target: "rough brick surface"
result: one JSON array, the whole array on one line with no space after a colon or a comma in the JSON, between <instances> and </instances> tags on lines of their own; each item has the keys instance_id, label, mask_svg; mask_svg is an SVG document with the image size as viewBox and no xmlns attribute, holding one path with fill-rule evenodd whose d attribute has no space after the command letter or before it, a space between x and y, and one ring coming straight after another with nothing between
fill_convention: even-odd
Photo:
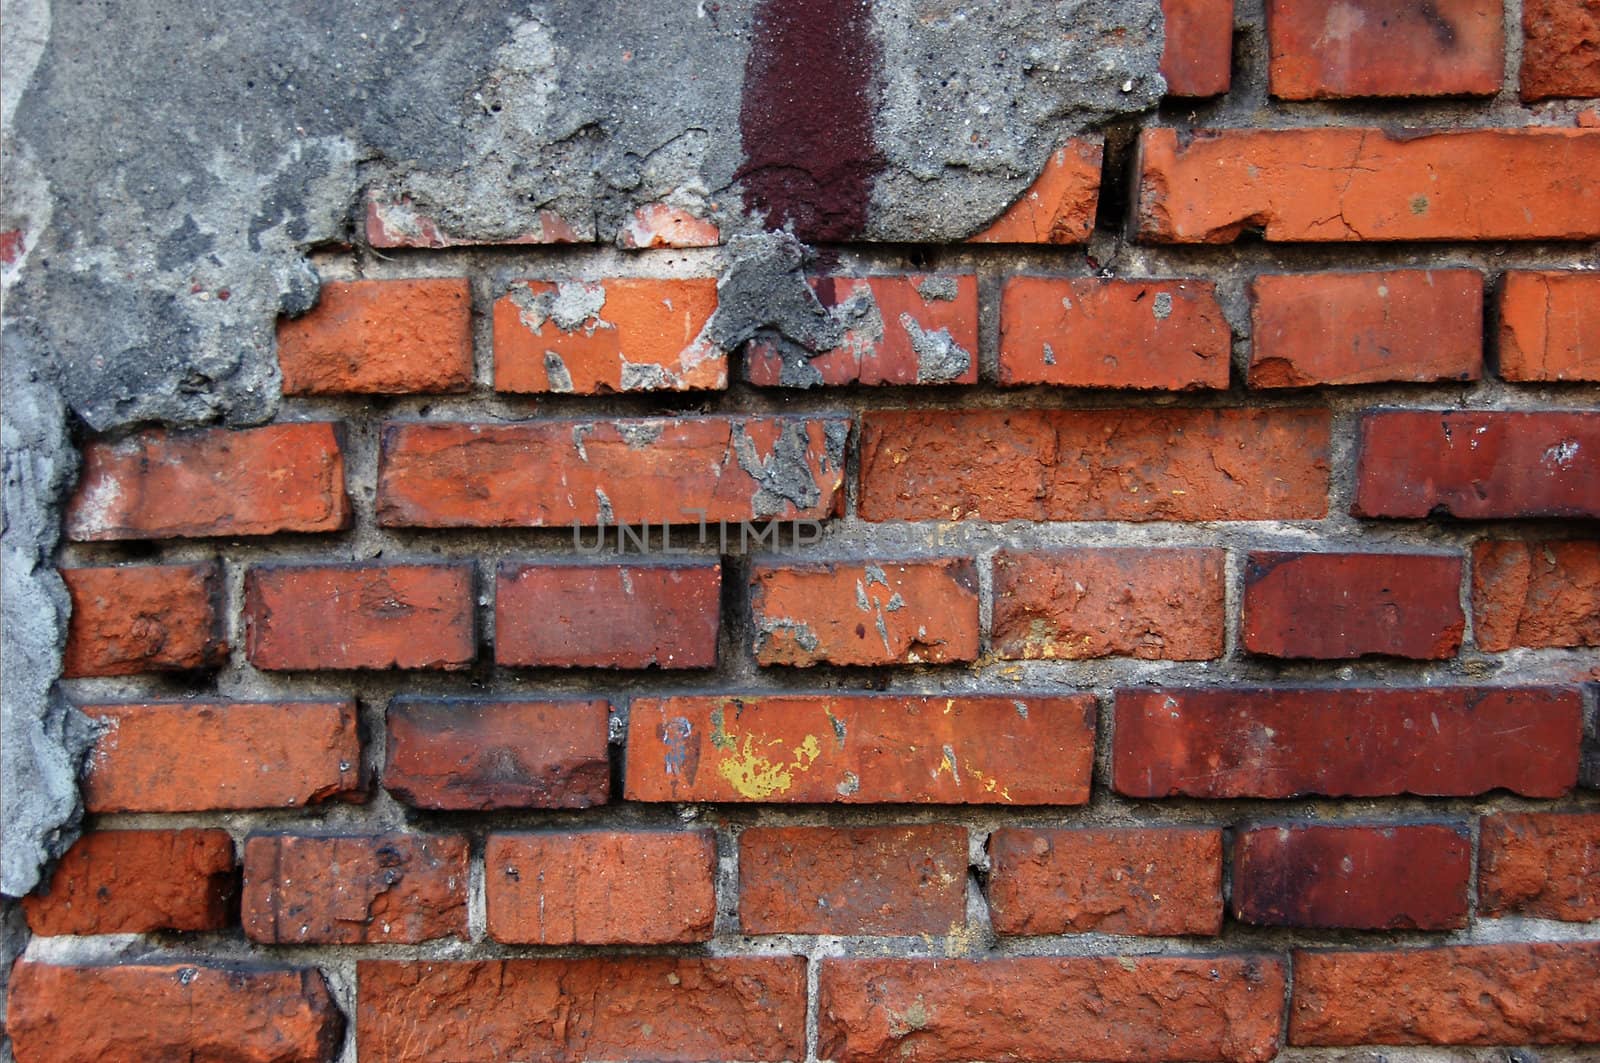
<instances>
[{"instance_id":1,"label":"rough brick surface","mask_svg":"<svg viewBox=\"0 0 1600 1063\"><path fill-rule=\"evenodd\" d=\"M358 393L393 394L465 391L471 385L473 372L470 283L466 278L409 280L377 280L324 283L316 307L302 318L280 321L276 339L285 395Z\"/></svg>"},{"instance_id":2,"label":"rough brick surface","mask_svg":"<svg viewBox=\"0 0 1600 1063\"><path fill-rule=\"evenodd\" d=\"M204 829L92 831L80 836L54 868L47 888L22 900L29 928L34 935L78 935L221 930L231 924L238 883L232 840L225 831Z\"/></svg>"},{"instance_id":3,"label":"rough brick surface","mask_svg":"<svg viewBox=\"0 0 1600 1063\"><path fill-rule=\"evenodd\" d=\"M1216 549L1085 548L1034 553L1003 552L994 559L992 642L996 656L1008 659L1082 659L1122 656L1144 659L1207 660L1223 653L1225 620L1224 551Z\"/></svg>"},{"instance_id":4,"label":"rough brick surface","mask_svg":"<svg viewBox=\"0 0 1600 1063\"><path fill-rule=\"evenodd\" d=\"M1345 659L1377 654L1417 659L1441 659L1453 656L1460 647L1465 620L1460 602L1463 562L1459 556L1435 554L1309 553L1258 551L1247 555L1242 608L1242 646L1251 653L1288 658Z\"/></svg>"},{"instance_id":5,"label":"rough brick surface","mask_svg":"<svg viewBox=\"0 0 1600 1063\"><path fill-rule=\"evenodd\" d=\"M1163 243L1226 243L1247 229L1262 231L1268 241L1596 239L1600 232L1600 130L1561 128L1443 130L1397 138L1380 129L1341 128L1199 131L1180 139L1174 128L1151 128L1142 132L1138 226L1141 239Z\"/></svg>"},{"instance_id":6,"label":"rough brick surface","mask_svg":"<svg viewBox=\"0 0 1600 1063\"><path fill-rule=\"evenodd\" d=\"M567 1063L590 1060L704 1063L720 1060L773 1061L802 1059L805 1052L805 959L786 956L753 958L624 957L492 960L477 962L417 961L368 961L358 964L357 1038L364 1052L391 1063L419 1063L441 1059L536 1059Z\"/></svg>"},{"instance_id":7,"label":"rough brick surface","mask_svg":"<svg viewBox=\"0 0 1600 1063\"><path fill-rule=\"evenodd\" d=\"M862 422L860 515L868 520L1193 520L1314 519L1327 514L1329 417L1326 410L1133 410L883 411L866 413Z\"/></svg>"},{"instance_id":8,"label":"rough brick surface","mask_svg":"<svg viewBox=\"0 0 1600 1063\"><path fill-rule=\"evenodd\" d=\"M338 1056L345 1024L321 974L315 970L189 964L175 965L71 966L22 961L11 971L7 1030L20 1063L90 1063L97 1060L213 1060L231 1063L323 1063Z\"/></svg>"},{"instance_id":9,"label":"rough brick surface","mask_svg":"<svg viewBox=\"0 0 1600 1063\"><path fill-rule=\"evenodd\" d=\"M1327 928L1444 930L1466 926L1471 868L1471 845L1466 829L1446 826L1285 825L1255 827L1238 833L1233 845L1231 906L1234 919L1258 925Z\"/></svg>"},{"instance_id":10,"label":"rough brick surface","mask_svg":"<svg viewBox=\"0 0 1600 1063\"><path fill-rule=\"evenodd\" d=\"M1094 228L1102 168L1102 145L1098 139L1073 138L1053 153L1032 185L990 225L969 239L973 243L1032 244L1087 244Z\"/></svg>"},{"instance_id":11,"label":"rough brick surface","mask_svg":"<svg viewBox=\"0 0 1600 1063\"><path fill-rule=\"evenodd\" d=\"M618 232L617 245L624 249L637 249L703 247L716 246L721 240L720 230L717 225L686 210L662 203L644 205L635 210Z\"/></svg>"},{"instance_id":12,"label":"rough brick surface","mask_svg":"<svg viewBox=\"0 0 1600 1063\"><path fill-rule=\"evenodd\" d=\"M843 695L637 698L630 705L626 770L626 798L639 801L803 802L1070 805L1088 800L1096 706L1092 696L1040 697L924 697Z\"/></svg>"},{"instance_id":13,"label":"rough brick surface","mask_svg":"<svg viewBox=\"0 0 1600 1063\"><path fill-rule=\"evenodd\" d=\"M1228 91L1231 79L1233 20L1233 0L1162 0L1165 38L1160 71L1168 84L1168 95L1182 97L1203 97L1217 95Z\"/></svg>"},{"instance_id":14,"label":"rough brick surface","mask_svg":"<svg viewBox=\"0 0 1600 1063\"><path fill-rule=\"evenodd\" d=\"M999 379L1002 384L1047 384L1089 388L1124 388L1166 390L1222 389L1228 387L1231 331L1217 301L1213 284L1199 280L1129 281L1022 276L1008 279L1002 292Z\"/></svg>"},{"instance_id":15,"label":"rough brick surface","mask_svg":"<svg viewBox=\"0 0 1600 1063\"><path fill-rule=\"evenodd\" d=\"M611 790L607 736L608 704L604 701L432 701L396 699L387 711L387 753L383 776L384 787L400 801L415 808L458 811L503 808L584 808L607 802Z\"/></svg>"},{"instance_id":16,"label":"rough brick surface","mask_svg":"<svg viewBox=\"0 0 1600 1063\"><path fill-rule=\"evenodd\" d=\"M1263 1061L1273 1058L1279 1047L1286 973L1283 962L1273 956L1209 958L1141 957L1016 958L987 960L827 959L820 962L819 1055L831 1059L888 1061L909 1058L935 1063L987 1058L1041 1063L1062 1059L1124 1059L1186 1061Z\"/></svg>"},{"instance_id":17,"label":"rough brick surface","mask_svg":"<svg viewBox=\"0 0 1600 1063\"><path fill-rule=\"evenodd\" d=\"M1353 514L1364 517L1424 518L1441 511L1463 519L1600 516L1600 477L1593 474L1600 447L1600 412L1476 412L1389 410L1364 414L1358 436L1359 457Z\"/></svg>"},{"instance_id":18,"label":"rough brick surface","mask_svg":"<svg viewBox=\"0 0 1600 1063\"><path fill-rule=\"evenodd\" d=\"M1257 277L1252 284L1252 345L1249 386L1265 388L1355 384L1392 381L1417 382L1479 379L1483 348L1483 277L1475 270L1412 270L1362 273L1273 274Z\"/></svg>"},{"instance_id":19,"label":"rough brick surface","mask_svg":"<svg viewBox=\"0 0 1600 1063\"><path fill-rule=\"evenodd\" d=\"M690 669L715 667L720 619L721 565L715 562L656 565L583 564L526 564L502 561L497 570L495 600L495 659L499 664L515 666Z\"/></svg>"},{"instance_id":20,"label":"rough brick surface","mask_svg":"<svg viewBox=\"0 0 1600 1063\"><path fill-rule=\"evenodd\" d=\"M210 429L182 432L153 430L113 442L93 441L83 448L83 468L66 514L66 535L75 540L112 540L267 535L282 532L325 532L343 529L351 520L345 491L343 455L336 424L316 422L281 424L246 430Z\"/></svg>"},{"instance_id":21,"label":"rough brick surface","mask_svg":"<svg viewBox=\"0 0 1600 1063\"><path fill-rule=\"evenodd\" d=\"M1501 813L1481 818L1478 893L1480 914L1496 917L1515 915L1583 922L1600 920L1600 814Z\"/></svg>"},{"instance_id":22,"label":"rough brick surface","mask_svg":"<svg viewBox=\"0 0 1600 1063\"><path fill-rule=\"evenodd\" d=\"M871 665L973 661L979 652L979 603L976 565L968 558L909 562L824 562L756 564L751 575L751 605L755 656L760 665Z\"/></svg>"},{"instance_id":23,"label":"rough brick surface","mask_svg":"<svg viewBox=\"0 0 1600 1063\"><path fill-rule=\"evenodd\" d=\"M988 850L992 866L988 894L994 930L1006 936L1089 932L1143 935L1214 935L1222 929L1222 832L1208 828L1033 829L1003 827L990 834Z\"/></svg>"},{"instance_id":24,"label":"rough brick surface","mask_svg":"<svg viewBox=\"0 0 1600 1063\"><path fill-rule=\"evenodd\" d=\"M1535 382L1600 382L1600 273L1549 271L1514 271L1506 273L1499 294L1498 373L1507 380ZM1600 39L1596 42L1597 62L1600 62Z\"/></svg>"},{"instance_id":25,"label":"rough brick surface","mask_svg":"<svg viewBox=\"0 0 1600 1063\"><path fill-rule=\"evenodd\" d=\"M490 835L484 852L488 934L496 941L512 944L551 945L653 945L707 941L712 935L716 906L714 883L717 860L716 838L711 832L589 831L561 833L510 833Z\"/></svg>"},{"instance_id":26,"label":"rough brick surface","mask_svg":"<svg viewBox=\"0 0 1600 1063\"><path fill-rule=\"evenodd\" d=\"M1377 96L1495 95L1502 84L1505 45L1501 0L1435 0L1426 4L1398 4L1388 0L1342 0L1332 5L1321 0L1269 0L1267 8L1271 93L1280 99L1298 100Z\"/></svg>"},{"instance_id":27,"label":"rough brick surface","mask_svg":"<svg viewBox=\"0 0 1600 1063\"><path fill-rule=\"evenodd\" d=\"M66 677L130 675L146 672L215 668L225 662L228 651L219 607L222 585L221 566L212 564L73 568L60 570L72 602L62 673Z\"/></svg>"},{"instance_id":28,"label":"rough brick surface","mask_svg":"<svg viewBox=\"0 0 1600 1063\"><path fill-rule=\"evenodd\" d=\"M322 944L413 943L444 937L467 937L468 843L465 837L393 832L367 836L254 835L245 842L241 922L248 939L268 944Z\"/></svg>"},{"instance_id":29,"label":"rough brick surface","mask_svg":"<svg viewBox=\"0 0 1600 1063\"><path fill-rule=\"evenodd\" d=\"M1600 5L1591 0L1522 0L1523 39L1520 89L1523 100L1536 100L1557 97L1600 97Z\"/></svg>"},{"instance_id":30,"label":"rough brick surface","mask_svg":"<svg viewBox=\"0 0 1600 1063\"><path fill-rule=\"evenodd\" d=\"M968 845L966 829L943 825L863 827L751 827L739 838L739 921L746 934L939 935L959 932L965 921Z\"/></svg>"},{"instance_id":31,"label":"rough brick surface","mask_svg":"<svg viewBox=\"0 0 1600 1063\"><path fill-rule=\"evenodd\" d=\"M250 702L198 701L85 705L81 711L104 726L89 756L82 792L88 812L167 812L296 807L356 794L362 785L359 737L354 703L347 701L305 702Z\"/></svg>"},{"instance_id":32,"label":"rough brick surface","mask_svg":"<svg viewBox=\"0 0 1600 1063\"><path fill-rule=\"evenodd\" d=\"M1487 651L1502 651L1518 647L1581 646L1600 645L1600 541L1581 540L1485 540L1473 548L1471 598L1477 647Z\"/></svg>"},{"instance_id":33,"label":"rough brick surface","mask_svg":"<svg viewBox=\"0 0 1600 1063\"><path fill-rule=\"evenodd\" d=\"M1112 780L1116 791L1129 797L1276 798L1304 795L1371 797L1410 793L1427 796L1472 795L1502 788L1530 797L1560 797L1577 779L1582 706L1576 690L1557 688L1449 688L1367 689L1342 687L1318 689L1251 688L1196 690L1120 690L1116 696Z\"/></svg>"},{"instance_id":34,"label":"rough brick surface","mask_svg":"<svg viewBox=\"0 0 1600 1063\"><path fill-rule=\"evenodd\" d=\"M1600 982L1600 942L1465 946L1387 951L1297 952L1293 956L1294 982L1288 1041L1294 1045L1417 1044L1467 1045L1600 1044L1600 1010L1594 1007L1594 986Z\"/></svg>"}]
</instances>

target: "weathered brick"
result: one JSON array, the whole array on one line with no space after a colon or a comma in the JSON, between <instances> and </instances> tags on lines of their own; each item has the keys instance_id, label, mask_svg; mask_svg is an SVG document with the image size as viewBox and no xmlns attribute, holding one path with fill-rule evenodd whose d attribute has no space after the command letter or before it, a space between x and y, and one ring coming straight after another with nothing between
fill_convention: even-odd
<instances>
[{"instance_id":1,"label":"weathered brick","mask_svg":"<svg viewBox=\"0 0 1600 1063\"><path fill-rule=\"evenodd\" d=\"M1114 790L1129 797L1278 798L1309 794L1364 797L1398 795L1467 796L1502 788L1530 797L1559 797L1577 780L1582 704L1574 688L1255 689L1247 688L1124 690L1117 692L1113 752Z\"/></svg>"},{"instance_id":2,"label":"weathered brick","mask_svg":"<svg viewBox=\"0 0 1600 1063\"><path fill-rule=\"evenodd\" d=\"M1231 907L1235 920L1258 925L1324 928L1442 930L1463 927L1466 923L1472 849L1465 829L1447 826L1284 825L1255 827L1238 833L1233 846Z\"/></svg>"},{"instance_id":3,"label":"weathered brick","mask_svg":"<svg viewBox=\"0 0 1600 1063\"><path fill-rule=\"evenodd\" d=\"M1102 167L1102 144L1098 138L1072 138L1054 152L1030 187L992 223L968 239L972 243L1041 244L1065 245L1088 243L1094 227Z\"/></svg>"},{"instance_id":4,"label":"weathered brick","mask_svg":"<svg viewBox=\"0 0 1600 1063\"><path fill-rule=\"evenodd\" d=\"M383 785L398 800L417 809L470 811L503 808L587 808L609 799L608 703L601 700L563 701L394 700L387 711L387 751Z\"/></svg>"},{"instance_id":5,"label":"weathered brick","mask_svg":"<svg viewBox=\"0 0 1600 1063\"><path fill-rule=\"evenodd\" d=\"M66 533L74 541L270 535L280 532L324 532L340 530L349 524L351 513L345 491L344 465L338 425L322 422L271 425L255 429L151 430L115 442L93 441L84 447L82 472L66 513Z\"/></svg>"},{"instance_id":6,"label":"weathered brick","mask_svg":"<svg viewBox=\"0 0 1600 1063\"><path fill-rule=\"evenodd\" d=\"M852 277L828 275L809 280L821 304L845 321L844 335L837 345L822 352L808 352L789 341L778 342L761 334L744 348L746 376L751 383L768 386L968 384L977 382L978 301L975 273L926 275Z\"/></svg>"},{"instance_id":7,"label":"weathered brick","mask_svg":"<svg viewBox=\"0 0 1600 1063\"><path fill-rule=\"evenodd\" d=\"M1513 915L1584 922L1600 920L1600 814L1499 813L1480 819L1479 912L1492 918Z\"/></svg>"},{"instance_id":8,"label":"weathered brick","mask_svg":"<svg viewBox=\"0 0 1600 1063\"><path fill-rule=\"evenodd\" d=\"M503 562L498 566L495 605L495 658L499 664L512 666L691 669L716 667L720 613L721 564L715 562L660 565L583 564L530 564Z\"/></svg>"},{"instance_id":9,"label":"weathered brick","mask_svg":"<svg viewBox=\"0 0 1600 1063\"><path fill-rule=\"evenodd\" d=\"M1317 519L1327 514L1330 417L1325 409L1138 409L1134 410L876 411L863 415L860 513L866 520L1197 520Z\"/></svg>"},{"instance_id":10,"label":"weathered brick","mask_svg":"<svg viewBox=\"0 0 1600 1063\"><path fill-rule=\"evenodd\" d=\"M485 865L488 933L494 940L510 944L556 945L665 944L705 941L712 936L716 905L714 878L717 864L716 839L711 831L586 831L491 834L486 844Z\"/></svg>"},{"instance_id":11,"label":"weathered brick","mask_svg":"<svg viewBox=\"0 0 1600 1063\"><path fill-rule=\"evenodd\" d=\"M1216 935L1223 923L1221 830L1205 828L1035 829L1005 827L992 832L987 846L992 867L989 885L989 902L994 929L1003 936L1089 932L1142 935Z\"/></svg>"},{"instance_id":12,"label":"weathered brick","mask_svg":"<svg viewBox=\"0 0 1600 1063\"><path fill-rule=\"evenodd\" d=\"M1416 659L1444 659L1457 654L1466 622L1460 603L1463 561L1456 555L1412 553L1313 553L1257 551L1247 555L1242 604L1242 641L1247 652L1283 658L1346 659L1379 654Z\"/></svg>"},{"instance_id":13,"label":"weathered brick","mask_svg":"<svg viewBox=\"0 0 1600 1063\"><path fill-rule=\"evenodd\" d=\"M300 318L278 322L277 347L285 394L388 394L460 392L471 386L473 374L470 285L466 278L375 280L323 283L316 308Z\"/></svg>"},{"instance_id":14,"label":"weathered brick","mask_svg":"<svg viewBox=\"0 0 1600 1063\"><path fill-rule=\"evenodd\" d=\"M1252 351L1248 385L1258 388L1478 379L1481 374L1483 339L1483 277L1476 270L1408 270L1383 272L1262 275L1252 281Z\"/></svg>"},{"instance_id":15,"label":"weathered brick","mask_svg":"<svg viewBox=\"0 0 1600 1063\"><path fill-rule=\"evenodd\" d=\"M321 974L314 968L267 968L194 964L71 966L20 960L11 972L7 1026L16 1058L24 1063L83 1063L131 1060L212 1060L233 1063L324 1063L339 1056L345 1024Z\"/></svg>"},{"instance_id":16,"label":"weathered brick","mask_svg":"<svg viewBox=\"0 0 1600 1063\"><path fill-rule=\"evenodd\" d=\"M651 203L635 209L623 223L617 234L616 246L626 249L709 247L718 245L721 241L720 229L715 223L700 217L688 210L665 203Z\"/></svg>"},{"instance_id":17,"label":"weathered brick","mask_svg":"<svg viewBox=\"0 0 1600 1063\"><path fill-rule=\"evenodd\" d=\"M62 670L65 677L129 675L145 672L216 668L226 661L228 649L219 608L222 581L220 566L214 563L187 565L151 565L60 569L72 604Z\"/></svg>"},{"instance_id":18,"label":"weathered brick","mask_svg":"<svg viewBox=\"0 0 1600 1063\"><path fill-rule=\"evenodd\" d=\"M979 604L976 565L968 558L948 558L925 561L762 563L752 567L751 604L755 656L760 665L876 665L910 663L943 663L976 660L979 648Z\"/></svg>"},{"instance_id":19,"label":"weathered brick","mask_svg":"<svg viewBox=\"0 0 1600 1063\"><path fill-rule=\"evenodd\" d=\"M1220 389L1228 387L1232 333L1209 282L1193 280L1156 281L1020 276L1007 280L1002 292L999 379L1002 384L1046 384L1088 388L1132 388L1166 390Z\"/></svg>"},{"instance_id":20,"label":"weathered brick","mask_svg":"<svg viewBox=\"0 0 1600 1063\"><path fill-rule=\"evenodd\" d=\"M1066 1059L1226 1061L1266 1061L1279 1049L1286 977L1285 964L1277 957L1250 955L1230 957L1038 957L979 960L919 959L825 959L820 962L819 1056L839 1060L886 1061L914 1058L922 1063L955 1063L962 1060L1003 1059L1029 1063Z\"/></svg>"},{"instance_id":21,"label":"weathered brick","mask_svg":"<svg viewBox=\"0 0 1600 1063\"><path fill-rule=\"evenodd\" d=\"M1225 618L1224 551L1217 549L1083 548L1032 553L1001 552L994 560L992 641L995 655L1005 659L1084 659L1119 656L1147 659L1206 660L1223 655Z\"/></svg>"},{"instance_id":22,"label":"weathered brick","mask_svg":"<svg viewBox=\"0 0 1600 1063\"><path fill-rule=\"evenodd\" d=\"M1586 540L1487 541L1474 545L1471 595L1476 645L1482 650L1496 652L1519 647L1600 646L1600 541Z\"/></svg>"},{"instance_id":23,"label":"weathered brick","mask_svg":"<svg viewBox=\"0 0 1600 1063\"><path fill-rule=\"evenodd\" d=\"M244 618L247 655L256 668L271 670L374 669L404 668L453 670L468 667L475 658L474 569L470 564L420 565L256 566L246 573Z\"/></svg>"},{"instance_id":24,"label":"weathered brick","mask_svg":"<svg viewBox=\"0 0 1600 1063\"><path fill-rule=\"evenodd\" d=\"M727 353L702 332L717 306L716 279L673 279L615 278L602 281L518 281L495 303L493 313L494 377L496 389L503 392L599 394L613 392L721 389L727 386Z\"/></svg>"},{"instance_id":25,"label":"weathered brick","mask_svg":"<svg viewBox=\"0 0 1600 1063\"><path fill-rule=\"evenodd\" d=\"M1600 382L1600 274L1556 271L1515 271L1506 273L1499 294L1498 368L1500 376L1507 380L1545 382Z\"/></svg>"},{"instance_id":26,"label":"weathered brick","mask_svg":"<svg viewBox=\"0 0 1600 1063\"><path fill-rule=\"evenodd\" d=\"M1288 1038L1292 1045L1415 1044L1463 1045L1586 1044L1600 1042L1600 1009L1594 1008L1594 988L1600 981L1600 942L1575 942L1463 946L1387 951L1296 952L1293 957L1294 978Z\"/></svg>"},{"instance_id":27,"label":"weathered brick","mask_svg":"<svg viewBox=\"0 0 1600 1063\"><path fill-rule=\"evenodd\" d=\"M1165 40L1160 70L1167 83L1169 95L1180 97L1202 97L1218 95L1228 91L1231 79L1232 38L1234 13L1232 0L1162 0Z\"/></svg>"},{"instance_id":28,"label":"weathered brick","mask_svg":"<svg viewBox=\"0 0 1600 1063\"><path fill-rule=\"evenodd\" d=\"M805 1053L805 960L801 957L682 958L633 956L562 959L519 959L470 962L422 961L371 961L358 964L357 1036L363 1055L393 1063L419 1063L442 1059L535 1059L564 1063L592 1060L628 1060L708 1063L718 1060L773 1061L802 1059Z\"/></svg>"},{"instance_id":29,"label":"weathered brick","mask_svg":"<svg viewBox=\"0 0 1600 1063\"><path fill-rule=\"evenodd\" d=\"M1207 130L1186 134L1166 127L1145 129L1141 138L1141 173L1138 206L1140 239L1156 242L1225 244L1247 229L1261 230L1268 241L1595 239L1600 236L1600 129L1544 128L1412 131L1403 136L1369 128L1323 128Z\"/></svg>"},{"instance_id":30,"label":"weathered brick","mask_svg":"<svg viewBox=\"0 0 1600 1063\"><path fill-rule=\"evenodd\" d=\"M1600 448L1600 413L1555 411L1442 411L1376 410L1363 414L1358 435L1359 458L1353 514L1363 517L1425 518L1442 511L1463 519L1600 516L1600 476L1594 475Z\"/></svg>"},{"instance_id":31,"label":"weathered brick","mask_svg":"<svg viewBox=\"0 0 1600 1063\"><path fill-rule=\"evenodd\" d=\"M242 910L243 929L248 939L268 944L325 944L414 943L445 937L467 937L468 846L466 837L397 833L363 836L253 835L245 841Z\"/></svg>"},{"instance_id":32,"label":"weathered brick","mask_svg":"<svg viewBox=\"0 0 1600 1063\"><path fill-rule=\"evenodd\" d=\"M80 836L55 865L46 888L22 900L30 931L37 936L222 930L232 922L232 905L239 888L232 840L224 830L164 830L90 831Z\"/></svg>"},{"instance_id":33,"label":"weathered brick","mask_svg":"<svg viewBox=\"0 0 1600 1063\"><path fill-rule=\"evenodd\" d=\"M1270 90L1277 98L1294 100L1386 96L1494 95L1501 87L1505 51L1502 0L1435 0L1427 5L1398 3L1387 0L1344 0L1333 6L1321 0L1268 0L1267 14Z\"/></svg>"},{"instance_id":34,"label":"weathered brick","mask_svg":"<svg viewBox=\"0 0 1600 1063\"><path fill-rule=\"evenodd\" d=\"M1070 805L1088 801L1095 725L1095 700L1087 694L1060 697L764 696L635 698L630 709L625 789L628 800L817 803L900 803Z\"/></svg>"},{"instance_id":35,"label":"weathered brick","mask_svg":"<svg viewBox=\"0 0 1600 1063\"><path fill-rule=\"evenodd\" d=\"M846 416L661 417L615 421L544 421L509 424L392 423L384 427L377 508L380 525L433 527L602 525L769 519L823 519L835 514L842 499L844 449L850 424Z\"/></svg>"},{"instance_id":36,"label":"weathered brick","mask_svg":"<svg viewBox=\"0 0 1600 1063\"><path fill-rule=\"evenodd\" d=\"M943 935L957 932L964 923L968 854L967 832L963 828L945 825L869 827L749 827L739 837L739 919L746 934Z\"/></svg>"},{"instance_id":37,"label":"weathered brick","mask_svg":"<svg viewBox=\"0 0 1600 1063\"><path fill-rule=\"evenodd\" d=\"M89 756L83 791L86 809L91 812L171 812L296 807L358 794L362 786L360 748L355 707L351 701L265 702L196 701L84 705L83 713L104 726Z\"/></svg>"},{"instance_id":38,"label":"weathered brick","mask_svg":"<svg viewBox=\"0 0 1600 1063\"><path fill-rule=\"evenodd\" d=\"M1524 101L1559 97L1600 97L1600 5L1593 0L1522 0L1523 35L1520 92Z\"/></svg>"}]
</instances>

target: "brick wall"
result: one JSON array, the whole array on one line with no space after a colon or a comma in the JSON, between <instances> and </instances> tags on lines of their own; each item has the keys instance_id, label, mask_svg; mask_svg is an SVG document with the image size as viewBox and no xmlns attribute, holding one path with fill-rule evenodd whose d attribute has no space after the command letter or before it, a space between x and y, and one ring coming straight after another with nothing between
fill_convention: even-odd
<instances>
[{"instance_id":1,"label":"brick wall","mask_svg":"<svg viewBox=\"0 0 1600 1063\"><path fill-rule=\"evenodd\" d=\"M1168 103L1141 123L1063 146L1031 193L968 245L827 247L807 268L828 341L802 357L774 335L714 340L723 254L704 222L641 218L626 247L398 248L380 223L353 249L327 252L317 309L278 328L285 400L271 425L88 438L60 565L74 601L64 688L102 730L83 777L87 830L24 909L34 937L11 982L9 1030L20 1060L213 1058L234 1060L1347 1059L1338 1045L1455 1046L1404 1059L1458 1059L1463 1046L1554 1046L1503 1058L1580 1059L1600 1042L1600 657L1600 110L1600 9L1590 0L1243 5L1168 0Z\"/></svg>"}]
</instances>

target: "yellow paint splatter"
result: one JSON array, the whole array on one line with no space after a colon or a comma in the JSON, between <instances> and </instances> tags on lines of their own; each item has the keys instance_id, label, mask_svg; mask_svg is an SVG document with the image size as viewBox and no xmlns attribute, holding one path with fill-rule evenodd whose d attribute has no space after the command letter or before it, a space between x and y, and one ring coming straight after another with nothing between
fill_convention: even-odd
<instances>
[{"instance_id":1,"label":"yellow paint splatter","mask_svg":"<svg viewBox=\"0 0 1600 1063\"><path fill-rule=\"evenodd\" d=\"M718 763L718 772L743 797L750 800L764 800L776 793L787 793L792 786L794 772L806 772L821 754L821 744L817 736L808 734L795 749L792 759L786 763L774 761L756 750L757 745L782 745L781 740L764 740L758 743L754 736L746 734L740 743L731 735L727 735L727 747L720 747L729 754Z\"/></svg>"}]
</instances>

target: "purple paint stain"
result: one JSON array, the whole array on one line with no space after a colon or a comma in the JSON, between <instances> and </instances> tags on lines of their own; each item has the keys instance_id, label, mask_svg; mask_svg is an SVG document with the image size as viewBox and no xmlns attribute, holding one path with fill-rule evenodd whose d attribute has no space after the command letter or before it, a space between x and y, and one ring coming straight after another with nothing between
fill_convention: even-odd
<instances>
[{"instance_id":1,"label":"purple paint stain","mask_svg":"<svg viewBox=\"0 0 1600 1063\"><path fill-rule=\"evenodd\" d=\"M883 162L873 143L873 120L878 100L879 47L872 31L871 0L762 0L753 22L754 38L746 67L742 93L740 128L745 162L736 175L743 183L747 202L772 229L791 225L796 235L808 241L839 241L860 235L865 228L872 183Z\"/></svg>"}]
</instances>

